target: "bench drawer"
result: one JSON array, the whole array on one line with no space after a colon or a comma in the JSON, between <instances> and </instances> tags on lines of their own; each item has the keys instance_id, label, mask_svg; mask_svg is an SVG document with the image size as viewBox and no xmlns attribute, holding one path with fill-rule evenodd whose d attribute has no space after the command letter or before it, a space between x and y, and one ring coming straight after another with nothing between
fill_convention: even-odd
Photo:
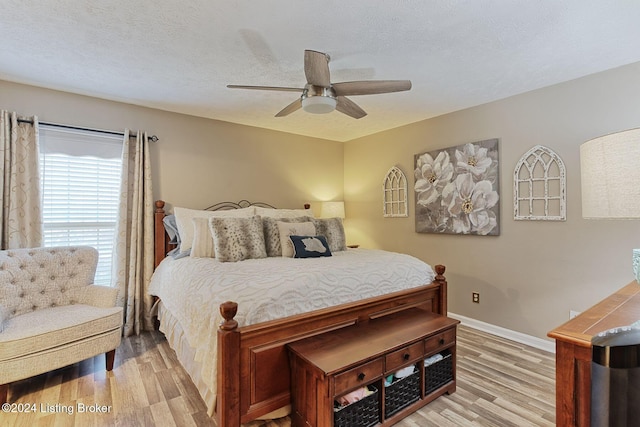
<instances>
[{"instance_id":1,"label":"bench drawer","mask_svg":"<svg viewBox=\"0 0 640 427\"><path fill-rule=\"evenodd\" d=\"M385 371L388 373L396 370L402 366L422 358L424 353L424 347L422 342L418 342L386 355L385 360Z\"/></svg>"},{"instance_id":2,"label":"bench drawer","mask_svg":"<svg viewBox=\"0 0 640 427\"><path fill-rule=\"evenodd\" d=\"M376 379L382 376L383 372L384 358L379 358L365 364L361 365L339 374L335 375L334 380L335 395L339 395L352 389L369 384Z\"/></svg>"},{"instance_id":3,"label":"bench drawer","mask_svg":"<svg viewBox=\"0 0 640 427\"><path fill-rule=\"evenodd\" d=\"M455 327L432 336L428 338L424 341L424 347L425 355L429 356L430 355L438 350L438 349L452 345L455 343L456 335Z\"/></svg>"}]
</instances>

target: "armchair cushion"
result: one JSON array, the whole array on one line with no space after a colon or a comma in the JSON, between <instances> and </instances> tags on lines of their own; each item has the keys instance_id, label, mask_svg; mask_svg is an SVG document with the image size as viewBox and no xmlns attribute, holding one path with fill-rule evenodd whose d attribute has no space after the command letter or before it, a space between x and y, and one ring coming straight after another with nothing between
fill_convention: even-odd
<instances>
[{"instance_id":1,"label":"armchair cushion","mask_svg":"<svg viewBox=\"0 0 640 427\"><path fill-rule=\"evenodd\" d=\"M38 310L9 319L5 323L4 331L0 335L0 362L25 356L68 344L120 328L122 321L122 307L100 308L82 304L75 305L54 307L48 309Z\"/></svg>"}]
</instances>

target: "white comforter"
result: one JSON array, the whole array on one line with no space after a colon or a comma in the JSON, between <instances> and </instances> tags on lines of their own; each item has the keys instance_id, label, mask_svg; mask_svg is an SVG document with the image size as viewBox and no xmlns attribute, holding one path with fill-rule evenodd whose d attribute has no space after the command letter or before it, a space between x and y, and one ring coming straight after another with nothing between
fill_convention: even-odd
<instances>
[{"instance_id":1,"label":"white comforter","mask_svg":"<svg viewBox=\"0 0 640 427\"><path fill-rule=\"evenodd\" d=\"M177 351L179 359L182 353L192 353L198 372L189 372L192 378L201 378L208 391L195 381L211 413L215 401L216 379L216 329L221 320L218 307L223 302L229 300L238 302L238 312L235 318L241 326L275 319L423 285L433 282L434 272L430 266L412 256L379 250L352 249L334 253L332 257L300 259L276 257L243 261L234 263L223 263L211 258L185 258L177 260L167 258L157 268L152 278L149 293L160 297L164 309L168 310L180 327L181 347L188 344L189 352ZM192 364L181 358L183 365L189 371Z\"/></svg>"}]
</instances>

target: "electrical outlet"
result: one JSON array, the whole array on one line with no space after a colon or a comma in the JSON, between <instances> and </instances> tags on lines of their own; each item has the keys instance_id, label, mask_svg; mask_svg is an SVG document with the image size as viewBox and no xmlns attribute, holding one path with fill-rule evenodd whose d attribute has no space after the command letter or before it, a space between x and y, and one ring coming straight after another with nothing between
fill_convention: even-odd
<instances>
[{"instance_id":1,"label":"electrical outlet","mask_svg":"<svg viewBox=\"0 0 640 427\"><path fill-rule=\"evenodd\" d=\"M479 293L477 292L473 292L472 295L472 302L475 303L479 303L480 301Z\"/></svg>"}]
</instances>

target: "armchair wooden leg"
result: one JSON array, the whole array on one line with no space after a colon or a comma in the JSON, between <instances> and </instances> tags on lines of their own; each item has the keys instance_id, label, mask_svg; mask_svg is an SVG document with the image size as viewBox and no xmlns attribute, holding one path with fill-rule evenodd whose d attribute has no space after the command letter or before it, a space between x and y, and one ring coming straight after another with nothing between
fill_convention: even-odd
<instances>
[{"instance_id":1,"label":"armchair wooden leg","mask_svg":"<svg viewBox=\"0 0 640 427\"><path fill-rule=\"evenodd\" d=\"M115 349L105 353L106 359L106 370L108 371L112 371L113 367L114 367L115 355L116 350Z\"/></svg>"},{"instance_id":2,"label":"armchair wooden leg","mask_svg":"<svg viewBox=\"0 0 640 427\"><path fill-rule=\"evenodd\" d=\"M9 384L4 384L0 385L0 404L3 404L7 402Z\"/></svg>"}]
</instances>

